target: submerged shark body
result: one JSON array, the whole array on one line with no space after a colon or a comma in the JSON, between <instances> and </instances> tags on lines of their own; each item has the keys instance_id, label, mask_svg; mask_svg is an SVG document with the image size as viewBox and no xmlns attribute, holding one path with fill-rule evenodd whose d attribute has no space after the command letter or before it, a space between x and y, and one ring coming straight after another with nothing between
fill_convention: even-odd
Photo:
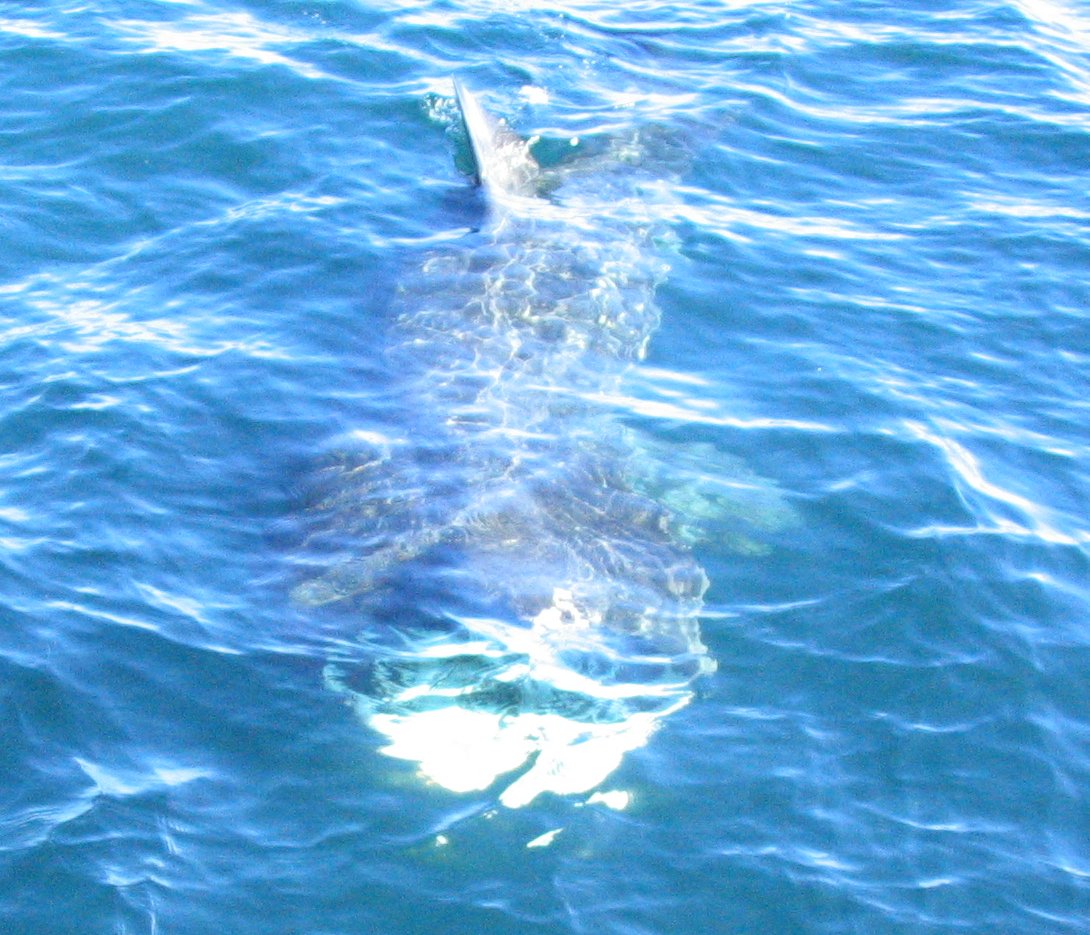
<instances>
[{"instance_id":1,"label":"submerged shark body","mask_svg":"<svg viewBox=\"0 0 1090 935\"><path fill-rule=\"evenodd\" d=\"M694 678L713 669L697 625L708 580L691 553L683 519L648 479L663 472L604 405L629 367L641 358L658 320L652 293L667 269L656 246L663 236L653 210L657 181L641 167L645 147L637 139L615 142L596 158L555 172L549 198L538 195L543 179L526 143L488 116L465 87L455 88L489 213L484 230L431 257L400 293L402 308L391 353L416 430L410 440L368 436L362 450L330 471L330 493L314 513L316 534L341 552L333 566L295 588L300 604L367 603L369 619L388 619L388 625L370 628L371 665L362 673L331 665L327 676L385 741L384 753L417 763L423 776L454 791L485 789L506 775L499 801L517 808L543 792L580 793L594 789L618 766L625 752L643 745L662 719L690 702Z\"/></svg>"}]
</instances>

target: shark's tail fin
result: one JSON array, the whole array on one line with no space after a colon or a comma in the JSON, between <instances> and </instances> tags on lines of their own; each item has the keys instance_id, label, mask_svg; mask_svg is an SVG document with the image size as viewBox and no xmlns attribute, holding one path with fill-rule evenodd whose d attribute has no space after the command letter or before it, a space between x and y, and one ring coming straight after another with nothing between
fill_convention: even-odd
<instances>
[{"instance_id":1,"label":"shark's tail fin","mask_svg":"<svg viewBox=\"0 0 1090 935\"><path fill-rule=\"evenodd\" d=\"M455 94L469 140L474 161L475 180L494 202L506 196L535 196L539 172L538 166L530 153L528 143L519 138L507 125L489 115L481 106L477 99L458 79L454 79Z\"/></svg>"}]
</instances>

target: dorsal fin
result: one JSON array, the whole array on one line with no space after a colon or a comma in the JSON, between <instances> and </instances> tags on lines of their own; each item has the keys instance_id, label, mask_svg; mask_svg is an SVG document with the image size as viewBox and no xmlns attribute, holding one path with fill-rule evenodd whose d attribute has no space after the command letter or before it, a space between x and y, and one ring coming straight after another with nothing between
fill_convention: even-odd
<instances>
[{"instance_id":1,"label":"dorsal fin","mask_svg":"<svg viewBox=\"0 0 1090 935\"><path fill-rule=\"evenodd\" d=\"M535 195L539 169L529 150L529 146L503 123L495 119L484 110L475 97L458 79L454 79L455 94L469 140L474 161L475 179L493 202L504 200L504 196L531 197Z\"/></svg>"}]
</instances>

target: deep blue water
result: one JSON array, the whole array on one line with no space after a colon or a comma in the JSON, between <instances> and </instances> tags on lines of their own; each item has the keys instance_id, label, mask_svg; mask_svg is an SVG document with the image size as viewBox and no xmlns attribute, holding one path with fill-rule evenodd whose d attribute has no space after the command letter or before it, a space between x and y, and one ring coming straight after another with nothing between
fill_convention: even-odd
<instances>
[{"instance_id":1,"label":"deep blue water","mask_svg":"<svg viewBox=\"0 0 1090 935\"><path fill-rule=\"evenodd\" d=\"M48 1L0 4L0 925L11 933L708 933L1090 932L1090 194L1090 10L1074 0L894 2L422 3ZM367 668L367 634L398 621L370 619L365 605L307 608L290 599L309 562L308 521L322 474L345 434L422 437L387 350L409 284L437 243L456 255L488 223L453 110L451 75L460 75L520 132L538 134L542 162L601 158L611 140L645 127L675 153L656 214L670 271L656 292L661 320L646 353L604 403L610 420L706 483L758 489L758 506L693 538L692 553L709 577L699 628L717 669L602 786L631 794L623 810L549 793L518 809L498 804L499 786L458 794L425 782L329 687L328 663ZM417 600L402 578L400 606Z\"/></svg>"}]
</instances>

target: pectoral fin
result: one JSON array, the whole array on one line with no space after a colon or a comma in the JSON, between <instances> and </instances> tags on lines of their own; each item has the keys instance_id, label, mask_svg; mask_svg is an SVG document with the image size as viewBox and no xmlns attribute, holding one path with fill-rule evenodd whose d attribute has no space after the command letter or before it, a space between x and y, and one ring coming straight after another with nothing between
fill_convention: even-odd
<instances>
[{"instance_id":1,"label":"pectoral fin","mask_svg":"<svg viewBox=\"0 0 1090 935\"><path fill-rule=\"evenodd\" d=\"M341 562L320 576L305 581L292 590L291 598L294 603L305 606L319 606L343 600L374 589L389 579L399 565L416 557L443 538L442 530L421 530L403 537L360 558L352 558Z\"/></svg>"}]
</instances>

